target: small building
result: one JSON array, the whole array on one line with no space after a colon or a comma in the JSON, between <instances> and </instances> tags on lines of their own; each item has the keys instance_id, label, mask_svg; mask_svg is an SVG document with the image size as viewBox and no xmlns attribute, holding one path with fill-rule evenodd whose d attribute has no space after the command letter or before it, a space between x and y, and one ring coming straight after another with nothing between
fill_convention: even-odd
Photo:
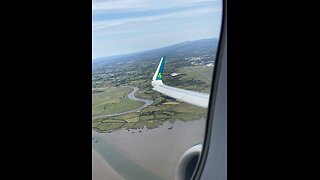
<instances>
[{"instance_id":1,"label":"small building","mask_svg":"<svg viewBox=\"0 0 320 180\"><path fill-rule=\"evenodd\" d=\"M178 73L171 73L172 78L173 77L179 75Z\"/></svg>"},{"instance_id":2,"label":"small building","mask_svg":"<svg viewBox=\"0 0 320 180\"><path fill-rule=\"evenodd\" d=\"M210 64L205 65L209 67L211 66L211 67L215 65L212 63L208 63Z\"/></svg>"}]
</instances>

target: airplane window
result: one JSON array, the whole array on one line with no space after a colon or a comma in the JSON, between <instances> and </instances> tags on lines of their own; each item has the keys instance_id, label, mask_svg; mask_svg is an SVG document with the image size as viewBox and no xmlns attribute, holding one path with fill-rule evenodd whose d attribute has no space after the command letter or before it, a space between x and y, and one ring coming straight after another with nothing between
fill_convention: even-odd
<instances>
[{"instance_id":1,"label":"airplane window","mask_svg":"<svg viewBox=\"0 0 320 180\"><path fill-rule=\"evenodd\" d=\"M152 0L92 0L92 180L108 179L157 180L191 179L201 153L205 133L210 91L220 33L222 14L222 0L164 0L160 1Z\"/></svg>"}]
</instances>

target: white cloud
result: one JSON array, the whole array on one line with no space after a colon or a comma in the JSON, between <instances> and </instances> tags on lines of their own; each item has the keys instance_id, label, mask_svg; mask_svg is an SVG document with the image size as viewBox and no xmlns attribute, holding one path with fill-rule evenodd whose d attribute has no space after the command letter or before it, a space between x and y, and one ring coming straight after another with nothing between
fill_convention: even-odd
<instances>
[{"instance_id":1,"label":"white cloud","mask_svg":"<svg viewBox=\"0 0 320 180\"><path fill-rule=\"evenodd\" d=\"M95 11L111 10L126 9L131 9L144 8L148 7L147 4L148 6L147 0L111 0L108 1L100 1L96 2L94 1L92 5L92 10Z\"/></svg>"},{"instance_id":2,"label":"white cloud","mask_svg":"<svg viewBox=\"0 0 320 180\"><path fill-rule=\"evenodd\" d=\"M220 26L221 8L222 0L93 0L93 7L92 12L99 16L102 12L104 14L99 19L106 16L110 20L99 20L93 19L92 26L93 33L92 46L92 58L133 52L166 46L172 44L185 41L218 36ZM132 16L132 14L137 15L143 17ZM121 16L117 17L118 13Z\"/></svg>"},{"instance_id":3,"label":"white cloud","mask_svg":"<svg viewBox=\"0 0 320 180\"><path fill-rule=\"evenodd\" d=\"M209 2L207 3L216 2L222 2L222 0L93 0L92 7L92 11L96 12L110 10L148 10L165 8L181 6L192 6L199 3L204 3Z\"/></svg>"},{"instance_id":4,"label":"white cloud","mask_svg":"<svg viewBox=\"0 0 320 180\"><path fill-rule=\"evenodd\" d=\"M179 12L174 12L165 14L157 15L142 17L136 17L132 18L128 17L128 18L114 20L98 21L94 21L92 25L92 27L93 31L111 28L113 27L120 26L125 24L132 23L137 22L135 23L142 22L149 22L166 19L171 18L183 18L190 17L202 14L218 12L221 12L221 8L204 7L206 8L201 8L189 10L187 10Z\"/></svg>"}]
</instances>

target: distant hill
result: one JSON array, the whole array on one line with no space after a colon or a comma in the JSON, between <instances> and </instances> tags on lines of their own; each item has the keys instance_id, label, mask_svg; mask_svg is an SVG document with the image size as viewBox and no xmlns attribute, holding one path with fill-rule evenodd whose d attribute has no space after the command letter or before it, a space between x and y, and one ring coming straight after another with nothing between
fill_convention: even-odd
<instances>
[{"instance_id":1,"label":"distant hill","mask_svg":"<svg viewBox=\"0 0 320 180\"><path fill-rule=\"evenodd\" d=\"M209 39L204 39L184 42L169 46L161 48L146 51L128 54L115 56L111 56L94 59L92 63L93 67L93 69L98 66L110 64L128 62L128 61L145 60L159 58L164 55L171 57L171 56L178 57L195 56L204 54L208 54L215 55L217 50L218 41L219 40L215 38L211 38Z\"/></svg>"}]
</instances>

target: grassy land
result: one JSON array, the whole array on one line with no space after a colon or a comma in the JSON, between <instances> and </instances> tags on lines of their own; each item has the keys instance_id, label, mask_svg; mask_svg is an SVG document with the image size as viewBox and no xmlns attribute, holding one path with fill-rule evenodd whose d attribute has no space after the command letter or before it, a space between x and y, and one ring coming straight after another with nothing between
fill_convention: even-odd
<instances>
[{"instance_id":1,"label":"grassy land","mask_svg":"<svg viewBox=\"0 0 320 180\"><path fill-rule=\"evenodd\" d=\"M103 69L93 77L92 112L93 116L122 112L137 108L143 105L143 102L139 102L133 101L127 98L127 94L130 92L131 86L137 86L140 90L134 95L139 98L151 99L155 102L152 105L137 112L116 116L104 118L94 119L91 126L100 132L111 132L120 129L134 129L145 128L152 129L160 126L164 123L168 121L172 123L177 120L182 121L192 121L200 119L201 117L205 118L207 114L207 109L200 108L192 105L177 101L153 90L151 84L152 73L157 65L158 61L151 65L151 62L146 61L143 63L122 65ZM176 61L180 63L167 65L165 75L163 80L167 85L206 93L209 93L213 68L205 66L191 66L185 61ZM176 72L180 74L174 77L170 76L170 72Z\"/></svg>"},{"instance_id":2,"label":"grassy land","mask_svg":"<svg viewBox=\"0 0 320 180\"><path fill-rule=\"evenodd\" d=\"M161 126L165 121L173 122L177 120L184 121L192 121L200 119L202 117L206 117L207 110L205 109L184 103L163 102L156 105L152 105L144 109L140 112L130 113L113 117L95 119L92 126L94 128L101 132L111 132L118 129L137 129L147 127L145 128L152 129Z\"/></svg>"},{"instance_id":3,"label":"grassy land","mask_svg":"<svg viewBox=\"0 0 320 180\"><path fill-rule=\"evenodd\" d=\"M185 89L192 90L205 93L209 93L210 91L211 82L213 71L213 67L201 66L190 66L186 67L178 68L177 71L180 75L179 75L175 77L168 78L168 81L177 84L176 87L179 87ZM171 85L173 84L169 84L167 85Z\"/></svg>"},{"instance_id":4,"label":"grassy land","mask_svg":"<svg viewBox=\"0 0 320 180\"><path fill-rule=\"evenodd\" d=\"M213 71L213 67L201 66L190 66L188 67L179 68L178 70L178 73L184 74L184 78L194 78L194 79L203 81L208 84L211 84L211 82Z\"/></svg>"},{"instance_id":5,"label":"grassy land","mask_svg":"<svg viewBox=\"0 0 320 180\"><path fill-rule=\"evenodd\" d=\"M96 93L92 95L92 116L107 114L111 114L119 112L127 111L128 110L135 109L143 105L143 102L131 101L133 100L128 99L127 95L130 91L131 87L129 86L121 86L117 87L112 87L103 89L103 92Z\"/></svg>"}]
</instances>

